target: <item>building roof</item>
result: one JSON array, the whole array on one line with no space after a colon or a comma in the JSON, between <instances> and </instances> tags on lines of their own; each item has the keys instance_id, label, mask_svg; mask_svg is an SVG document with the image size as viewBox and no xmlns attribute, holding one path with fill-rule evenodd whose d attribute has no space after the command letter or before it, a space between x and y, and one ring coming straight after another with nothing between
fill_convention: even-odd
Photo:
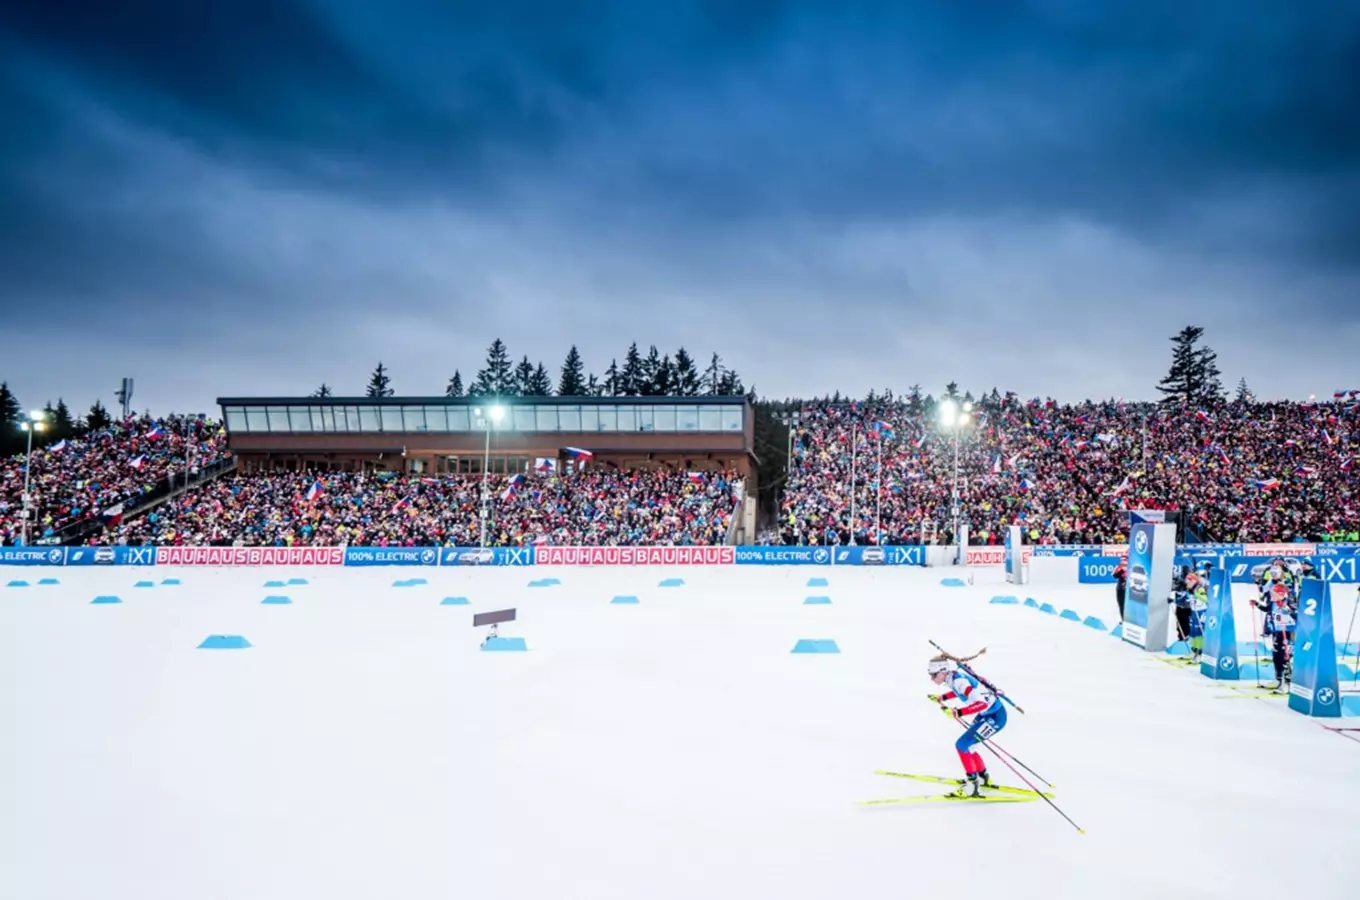
<instances>
[{"instance_id":1,"label":"building roof","mask_svg":"<svg viewBox=\"0 0 1360 900\"><path fill-rule=\"evenodd\" d=\"M216 402L221 406L351 406L355 405L376 406L405 406L428 405L469 406L496 403L507 406L522 404L555 405L725 405L732 406L748 403L745 396L704 396L692 397L658 396L598 397L584 396L508 396L448 397L444 396L424 397L415 396L378 398L362 396L356 397L278 397L219 397Z\"/></svg>"}]
</instances>

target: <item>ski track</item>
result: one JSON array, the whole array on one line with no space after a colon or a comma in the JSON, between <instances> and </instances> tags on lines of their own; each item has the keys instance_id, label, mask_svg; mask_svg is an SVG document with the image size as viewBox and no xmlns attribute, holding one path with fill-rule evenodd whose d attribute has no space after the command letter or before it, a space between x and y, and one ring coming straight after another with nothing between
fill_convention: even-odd
<instances>
[{"instance_id":1,"label":"ski track","mask_svg":"<svg viewBox=\"0 0 1360 900\"><path fill-rule=\"evenodd\" d=\"M1353 836L1360 802L1360 746L1286 709L1283 698L1228 702L1229 687L1159 663L1116 638L1029 608L988 604L994 594L1017 594L1116 622L1112 586L939 586L944 570L854 568L534 569L57 570L61 586L0 591L0 895L18 900L122 900L354 898L711 898L999 895L1079 898L1344 896L1360 877ZM949 788L873 775L875 768L956 777L958 726L926 700L928 637L959 654L990 648L974 666L1023 705L997 740L1056 786L1056 802L1088 832L1082 837L1044 802L861 808L856 800L941 793ZM472 613L515 606L520 616L501 633L527 638L530 653L480 653ZM243 634L254 647L220 652L195 649L207 634ZM834 638L840 655L791 655L798 638ZM1341 641L1354 588L1333 593ZM133 589L137 579L179 577L181 586ZM1251 620L1239 587L1238 639L1247 640ZM1023 787L1014 774L988 756L995 781ZM302 575L310 585L265 589L265 580ZM410 589L390 586L414 572L431 583ZM122 605L90 606L95 594L120 595ZM267 594L290 595L291 606L261 606ZM832 606L803 606L807 595L830 595ZM555 588L526 587L545 575L563 579ZM471 606L440 606L447 595L467 595ZM618 593L638 595L638 606L609 604ZM806 588L810 575L829 577L829 588ZM656 587L671 575L686 579L681 588Z\"/></svg>"}]
</instances>

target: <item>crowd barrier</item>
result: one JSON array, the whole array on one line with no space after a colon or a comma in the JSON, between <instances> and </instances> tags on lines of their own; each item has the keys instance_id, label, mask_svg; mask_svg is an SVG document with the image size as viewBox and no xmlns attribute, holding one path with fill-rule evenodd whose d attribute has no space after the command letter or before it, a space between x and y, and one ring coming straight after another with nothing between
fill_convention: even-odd
<instances>
[{"instance_id":1,"label":"crowd barrier","mask_svg":"<svg viewBox=\"0 0 1360 900\"><path fill-rule=\"evenodd\" d=\"M223 567L292 566L675 566L781 565L786 566L932 566L952 564L957 548L937 546L836 546L830 547L722 546L581 547L536 545L521 547L472 548L468 547L157 547L142 546L86 547L0 547L0 566L200 566ZM1209 544L1179 545L1176 560L1185 565L1199 558L1221 559L1235 582L1249 582L1276 556L1311 561L1323 579L1332 582L1360 583L1360 544ZM1023 546L1022 560L1035 580L1057 580L1089 584L1112 583L1114 568L1128 551L1123 545ZM967 547L966 560L968 566L1002 566L1005 560L1005 547Z\"/></svg>"}]
</instances>

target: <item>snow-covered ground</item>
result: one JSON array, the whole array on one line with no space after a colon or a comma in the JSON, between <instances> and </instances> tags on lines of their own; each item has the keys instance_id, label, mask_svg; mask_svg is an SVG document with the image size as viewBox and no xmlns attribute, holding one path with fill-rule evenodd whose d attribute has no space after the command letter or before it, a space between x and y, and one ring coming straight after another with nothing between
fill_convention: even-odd
<instances>
[{"instance_id":1,"label":"snow-covered ground","mask_svg":"<svg viewBox=\"0 0 1360 900\"><path fill-rule=\"evenodd\" d=\"M0 896L17 900L560 898L650 900L965 896L1106 898L1287 896L1319 900L1350 895L1360 879L1355 840L1360 799L1360 744L1285 709L1283 699L1256 701L1068 620L987 602L998 593L1033 597L1115 622L1111 587L940 587L948 571L909 569L537 569L15 570L36 586L0 592ZM1056 786L1057 803L1089 833L1081 836L1044 802L861 808L856 800L937 793L946 788L875 776L875 768L955 776L957 726L926 701L928 637L959 653L990 648L978 667L1024 706L998 740ZM502 634L526 637L529 653L480 653L472 613L509 606L520 615ZM792 655L799 638L835 639L840 655ZM246 650L197 650L208 634L244 635ZM1336 592L1339 641L1351 611L1353 590ZM309 585L265 589L265 580L307 577ZM183 584L134 589L134 581L170 577ZM1021 783L993 759L998 782ZM637 595L638 605L610 604L616 594ZM90 604L95 595L118 595L122 604ZM440 605L446 596L467 596L470 606ZM804 605L808 595L830 596L831 605ZM428 585L392 587L413 576ZM291 605L260 603L282 593Z\"/></svg>"}]
</instances>

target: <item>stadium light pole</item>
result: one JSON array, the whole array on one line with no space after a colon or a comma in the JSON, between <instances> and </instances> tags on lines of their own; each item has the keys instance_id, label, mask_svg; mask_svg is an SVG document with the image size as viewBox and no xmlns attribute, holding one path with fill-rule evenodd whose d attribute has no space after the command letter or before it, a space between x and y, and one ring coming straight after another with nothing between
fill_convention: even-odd
<instances>
[{"instance_id":1,"label":"stadium light pole","mask_svg":"<svg viewBox=\"0 0 1360 900\"><path fill-rule=\"evenodd\" d=\"M27 433L27 445L25 461L25 473L22 500L22 514L21 539L24 546L29 546L29 529L31 502L30 491L33 436L35 432L42 432L45 427L45 414L41 411L32 411L21 422L19 428Z\"/></svg>"},{"instance_id":2,"label":"stadium light pole","mask_svg":"<svg viewBox=\"0 0 1360 900\"><path fill-rule=\"evenodd\" d=\"M960 499L959 484L959 432L970 422L973 405L970 401L961 405L951 398L947 398L939 405L939 419L941 426L953 432L953 445L954 453L952 487L952 515L955 546L959 546Z\"/></svg>"},{"instance_id":3,"label":"stadium light pole","mask_svg":"<svg viewBox=\"0 0 1360 900\"><path fill-rule=\"evenodd\" d=\"M794 437L794 432L801 420L801 412L797 411L787 412L780 416L779 421L787 428L786 467L783 489L783 499L787 498L791 466L792 448ZM801 538L795 517L795 535L798 543L801 544Z\"/></svg>"},{"instance_id":4,"label":"stadium light pole","mask_svg":"<svg viewBox=\"0 0 1360 900\"><path fill-rule=\"evenodd\" d=\"M493 404L485 409L478 407L474 408L474 413L482 419L486 432L483 466L482 493L480 536L479 546L484 549L487 545L487 533L489 521L489 453L490 441L493 427L501 421L505 413L504 407L498 404Z\"/></svg>"}]
</instances>

